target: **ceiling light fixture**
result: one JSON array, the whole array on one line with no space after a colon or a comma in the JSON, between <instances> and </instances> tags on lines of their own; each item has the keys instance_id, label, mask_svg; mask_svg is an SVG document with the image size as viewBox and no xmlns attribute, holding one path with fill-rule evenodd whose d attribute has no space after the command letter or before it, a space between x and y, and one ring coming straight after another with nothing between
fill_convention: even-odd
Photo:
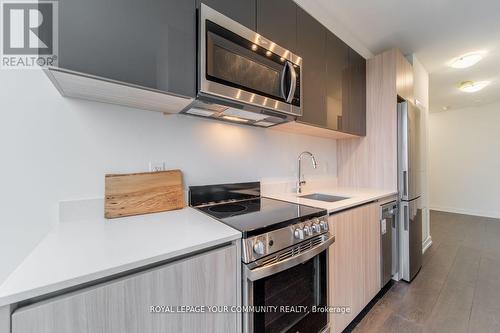
<instances>
[{"instance_id":1,"label":"ceiling light fixture","mask_svg":"<svg viewBox=\"0 0 500 333\"><path fill-rule=\"evenodd\" d=\"M460 69L467 68L472 66L479 62L483 57L483 53L485 52L474 52L472 53L468 53L461 56L452 60L449 64L450 67Z\"/></svg>"},{"instance_id":2,"label":"ceiling light fixture","mask_svg":"<svg viewBox=\"0 0 500 333\"><path fill-rule=\"evenodd\" d=\"M487 81L481 81L477 82L471 81L462 81L458 86L459 89L464 92L471 93L479 91L485 87L491 82Z\"/></svg>"}]
</instances>

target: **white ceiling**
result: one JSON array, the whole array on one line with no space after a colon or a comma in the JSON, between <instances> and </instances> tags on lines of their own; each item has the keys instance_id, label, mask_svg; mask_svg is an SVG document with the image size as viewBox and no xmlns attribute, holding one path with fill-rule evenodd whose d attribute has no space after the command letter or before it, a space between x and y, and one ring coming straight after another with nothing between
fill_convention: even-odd
<instances>
[{"instance_id":1,"label":"white ceiling","mask_svg":"<svg viewBox=\"0 0 500 333\"><path fill-rule=\"evenodd\" d=\"M336 25L340 31L339 38L353 39L374 54L396 46L405 54L415 53L418 59L430 73L430 111L440 111L444 105L451 109L500 101L500 1L496 0L375 0L313 0L315 5L298 0L299 4L303 2L307 11L311 6L312 14L321 13L320 20L330 28ZM465 53L478 50L483 50L488 52L483 60L474 66L467 69L452 69L445 65L450 60ZM489 80L493 83L481 91L473 94L462 93L455 86L463 80ZM330 25L323 21L331 19ZM365 54L358 46L358 52Z\"/></svg>"}]
</instances>

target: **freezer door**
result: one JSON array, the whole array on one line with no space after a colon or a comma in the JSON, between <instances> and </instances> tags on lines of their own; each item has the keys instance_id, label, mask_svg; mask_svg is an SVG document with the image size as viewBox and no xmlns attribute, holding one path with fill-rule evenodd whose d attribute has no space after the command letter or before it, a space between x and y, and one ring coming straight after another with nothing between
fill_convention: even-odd
<instances>
[{"instance_id":1,"label":"freezer door","mask_svg":"<svg viewBox=\"0 0 500 333\"><path fill-rule=\"evenodd\" d=\"M420 181L421 169L420 165L421 161L421 136L420 113L419 109L409 102L398 103L398 152L399 156L398 160L399 166L399 192L402 200L410 200L421 196L421 183Z\"/></svg>"},{"instance_id":2,"label":"freezer door","mask_svg":"<svg viewBox=\"0 0 500 333\"><path fill-rule=\"evenodd\" d=\"M409 282L416 276L422 265L422 214L421 199L419 198L410 201L401 201L401 249L402 251L401 256L402 261L401 263L403 279Z\"/></svg>"}]
</instances>

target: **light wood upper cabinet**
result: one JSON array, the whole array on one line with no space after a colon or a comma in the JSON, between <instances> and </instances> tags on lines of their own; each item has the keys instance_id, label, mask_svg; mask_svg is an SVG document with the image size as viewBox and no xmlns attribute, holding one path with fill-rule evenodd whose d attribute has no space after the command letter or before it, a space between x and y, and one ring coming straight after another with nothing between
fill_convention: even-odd
<instances>
[{"instance_id":1,"label":"light wood upper cabinet","mask_svg":"<svg viewBox=\"0 0 500 333\"><path fill-rule=\"evenodd\" d=\"M395 55L396 59L396 73L397 71L396 80L396 88L398 96L408 101L414 101L413 84L413 68L409 61L405 58L401 52L394 50Z\"/></svg>"},{"instance_id":2,"label":"light wood upper cabinet","mask_svg":"<svg viewBox=\"0 0 500 333\"><path fill-rule=\"evenodd\" d=\"M232 245L183 260L168 264L103 284L20 308L12 314L12 333L137 333L141 332L158 333L224 332L231 333L242 331L238 313L150 313L150 306L179 306L183 305L196 306L239 305L240 280L238 280L239 258L236 245Z\"/></svg>"},{"instance_id":3,"label":"light wood upper cabinet","mask_svg":"<svg viewBox=\"0 0 500 333\"><path fill-rule=\"evenodd\" d=\"M335 232L335 243L329 248L329 306L351 306L351 312L342 314L332 314L330 320L333 332L340 333L349 324L380 290L380 244L379 221L379 206L377 202L329 216L329 227Z\"/></svg>"}]
</instances>

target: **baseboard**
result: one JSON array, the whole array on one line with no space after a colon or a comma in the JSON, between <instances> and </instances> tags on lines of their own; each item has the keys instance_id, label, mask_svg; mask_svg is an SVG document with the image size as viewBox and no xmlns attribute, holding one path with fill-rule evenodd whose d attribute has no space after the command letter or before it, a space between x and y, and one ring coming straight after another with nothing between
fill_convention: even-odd
<instances>
[{"instance_id":1,"label":"baseboard","mask_svg":"<svg viewBox=\"0 0 500 333\"><path fill-rule=\"evenodd\" d=\"M425 253L428 248L432 245L432 239L430 235L424 240L424 242L422 244L422 253Z\"/></svg>"},{"instance_id":2,"label":"baseboard","mask_svg":"<svg viewBox=\"0 0 500 333\"><path fill-rule=\"evenodd\" d=\"M488 211L472 210L456 208L452 207L432 206L428 209L432 210L445 212L461 214L465 215L478 216L492 218L500 218L500 212Z\"/></svg>"}]
</instances>

